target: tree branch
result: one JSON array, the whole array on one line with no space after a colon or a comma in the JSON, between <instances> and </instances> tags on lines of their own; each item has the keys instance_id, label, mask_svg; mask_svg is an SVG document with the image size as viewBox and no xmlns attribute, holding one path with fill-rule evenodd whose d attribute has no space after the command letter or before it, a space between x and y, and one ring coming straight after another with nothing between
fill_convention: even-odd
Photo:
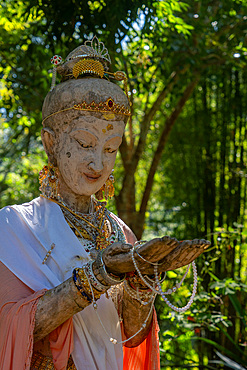
<instances>
[{"instance_id":1,"label":"tree branch","mask_svg":"<svg viewBox=\"0 0 247 370\"><path fill-rule=\"evenodd\" d=\"M160 93L158 97L148 112L145 114L141 123L141 130L139 140L135 150L132 157L131 167L131 171L135 172L137 166L140 159L145 146L147 136L150 125L150 124L156 113L159 109L162 103L168 94L172 89L174 85L177 81L181 73L182 72L179 72L173 71L170 76L168 83Z\"/></svg>"},{"instance_id":2,"label":"tree branch","mask_svg":"<svg viewBox=\"0 0 247 370\"><path fill-rule=\"evenodd\" d=\"M145 213L152 188L155 173L157 169L159 163L166 143L172 128L174 125L186 102L189 98L194 89L197 84L199 79L199 75L197 75L195 79L188 85L178 103L170 116L166 121L165 125L160 137L159 142L152 161L148 175L145 188L143 195L139 213L145 217Z\"/></svg>"},{"instance_id":3,"label":"tree branch","mask_svg":"<svg viewBox=\"0 0 247 370\"><path fill-rule=\"evenodd\" d=\"M129 168L129 164L130 150L131 150L127 142L125 134L123 136L122 142L119 149L123 164L125 172L128 172Z\"/></svg>"}]
</instances>

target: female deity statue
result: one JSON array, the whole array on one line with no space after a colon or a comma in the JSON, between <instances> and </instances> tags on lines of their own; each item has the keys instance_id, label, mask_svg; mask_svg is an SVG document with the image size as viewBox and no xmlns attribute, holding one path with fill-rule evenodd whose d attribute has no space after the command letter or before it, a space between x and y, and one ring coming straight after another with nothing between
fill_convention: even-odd
<instances>
[{"instance_id":1,"label":"female deity statue","mask_svg":"<svg viewBox=\"0 0 247 370\"><path fill-rule=\"evenodd\" d=\"M115 370L119 369L152 370L159 369L158 329L154 307L154 300L157 294L161 294L167 304L177 311L187 310L196 292L196 270L194 265L194 286L191 298L185 308L177 308L167 299L167 295L176 291L180 284L162 293L161 283L164 278L164 272L190 263L206 249L210 242L199 240L179 242L173 238L165 237L152 240L146 243L138 243L132 231L116 216L107 210L104 200L113 195L113 180L112 173L117 151L121 143L126 123L130 114L128 98L121 88L109 79L126 80L122 72L108 73L110 59L107 49L95 37L69 54L63 63L58 55L53 58L54 72L52 87L43 104L43 118L42 141L48 157L48 164L40 173L40 184L41 196L28 203L6 207L0 213L0 275L1 279L0 294L0 356L1 370L42 369ZM55 86L55 71L61 74L61 82Z\"/></svg>"}]
</instances>

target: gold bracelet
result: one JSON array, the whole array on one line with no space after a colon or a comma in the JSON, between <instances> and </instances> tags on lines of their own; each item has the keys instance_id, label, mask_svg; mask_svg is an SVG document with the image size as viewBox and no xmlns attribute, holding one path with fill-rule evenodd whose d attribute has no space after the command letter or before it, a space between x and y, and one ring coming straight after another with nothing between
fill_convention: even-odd
<instances>
[{"instance_id":1,"label":"gold bracelet","mask_svg":"<svg viewBox=\"0 0 247 370\"><path fill-rule=\"evenodd\" d=\"M107 285L114 285L119 284L125 280L126 276L126 274L125 273L118 276L112 274L107 272L106 267L103 260L102 256L104 251L104 249L103 249L98 252L95 263L96 263L96 270L100 271L99 272L99 276L100 274L103 279L104 283Z\"/></svg>"},{"instance_id":2,"label":"gold bracelet","mask_svg":"<svg viewBox=\"0 0 247 370\"><path fill-rule=\"evenodd\" d=\"M88 296L92 297L92 295L91 288L92 288L94 294L94 298L98 300L103 293L104 292L100 292L93 287L92 284L90 288L90 284L87 276L83 268L76 268L76 273L79 279L79 281L84 291Z\"/></svg>"}]
</instances>

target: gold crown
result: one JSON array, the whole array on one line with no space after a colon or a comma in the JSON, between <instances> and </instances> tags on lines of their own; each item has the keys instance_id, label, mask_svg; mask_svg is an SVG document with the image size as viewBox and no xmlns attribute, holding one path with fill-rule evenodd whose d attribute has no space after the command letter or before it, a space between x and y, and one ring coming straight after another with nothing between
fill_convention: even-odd
<instances>
[{"instance_id":1,"label":"gold crown","mask_svg":"<svg viewBox=\"0 0 247 370\"><path fill-rule=\"evenodd\" d=\"M90 58L100 60L104 65L106 70L108 69L108 65L111 64L111 60L108 51L103 42L100 42L96 36L95 36L91 39L93 40L88 40L82 45L78 47L74 50L66 57L65 62L78 58Z\"/></svg>"},{"instance_id":2,"label":"gold crown","mask_svg":"<svg viewBox=\"0 0 247 370\"><path fill-rule=\"evenodd\" d=\"M88 40L82 45L73 50L66 58L64 62L61 57L57 55L50 59L53 66L53 72L51 90L55 87L56 77L57 72L61 75L62 79L61 81L65 81L69 79L78 78L81 76L90 75L96 77L109 79L110 78L114 79L118 81L123 81L124 85L124 90L129 101L127 87L127 77L125 72L119 71L112 73L108 72L108 68L111 62L111 60L107 49L103 43L99 41L95 35L92 40Z\"/></svg>"},{"instance_id":3,"label":"gold crown","mask_svg":"<svg viewBox=\"0 0 247 370\"><path fill-rule=\"evenodd\" d=\"M61 76L63 81L70 79L77 78L84 75L92 75L96 76L100 78L112 78L117 80L126 82L127 78L124 72L119 71L115 73L108 72L108 68L111 62L111 60L107 49L103 43L99 41L95 35L92 40L88 40L82 45L78 47L69 54L63 62L62 56L56 55L50 60L53 65L53 74L51 90L55 87L56 73L57 71Z\"/></svg>"},{"instance_id":4,"label":"gold crown","mask_svg":"<svg viewBox=\"0 0 247 370\"><path fill-rule=\"evenodd\" d=\"M96 60L90 59L82 59L74 65L73 69L73 73L72 71L74 77L77 78L81 75L87 74L91 74L91 75L95 74L97 76L101 78L103 78L105 72L104 71L104 67L102 63Z\"/></svg>"},{"instance_id":5,"label":"gold crown","mask_svg":"<svg viewBox=\"0 0 247 370\"><path fill-rule=\"evenodd\" d=\"M105 78L107 79L112 78L118 81L123 81L124 85L124 89L128 99L129 100L127 88L127 78L125 72L119 71L112 73L108 72L108 67L111 62L111 60L105 45L94 36L92 40L86 42L69 53L64 62L61 57L57 55L50 59L53 64L53 73L51 90L55 87L56 75L57 71L61 76L63 81L71 79L76 79L80 77L91 75L101 79ZM110 96L106 101L98 103L92 102L88 105L84 100L81 104L76 104L72 107L64 109L49 115L50 116L45 117L42 123L53 115L73 109L78 110L105 113L109 112L115 114L127 116L131 115L130 110L123 105L116 104Z\"/></svg>"},{"instance_id":6,"label":"gold crown","mask_svg":"<svg viewBox=\"0 0 247 370\"><path fill-rule=\"evenodd\" d=\"M127 116L131 116L130 110L123 105L116 104L112 98L110 96L105 102L101 102L97 104L93 101L89 104L88 105L85 101L81 103L74 105L74 107L73 108L77 110L81 110L97 112L103 113L108 112L116 114L122 114Z\"/></svg>"},{"instance_id":7,"label":"gold crown","mask_svg":"<svg viewBox=\"0 0 247 370\"><path fill-rule=\"evenodd\" d=\"M84 101L78 104L76 104L72 107L66 108L59 111L53 113L49 115L43 119L42 124L49 118L59 113L60 113L74 109L75 110L89 111L93 112L104 113L110 113L127 116L127 117L131 116L131 114L130 110L123 105L120 105L114 102L114 101L110 96L106 101L102 102L96 103L93 101L89 104L88 104Z\"/></svg>"}]
</instances>

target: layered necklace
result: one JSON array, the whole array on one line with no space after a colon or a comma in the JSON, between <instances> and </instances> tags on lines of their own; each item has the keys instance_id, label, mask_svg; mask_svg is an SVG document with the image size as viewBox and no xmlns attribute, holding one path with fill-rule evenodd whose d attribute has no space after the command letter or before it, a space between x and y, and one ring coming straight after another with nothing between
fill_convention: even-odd
<instances>
[{"instance_id":1,"label":"layered necklace","mask_svg":"<svg viewBox=\"0 0 247 370\"><path fill-rule=\"evenodd\" d=\"M82 242L86 252L90 252L94 247L97 251L103 249L109 245L111 241L115 241L115 232L112 228L111 222L107 217L107 211L106 213L105 203L95 202L95 213L83 214L75 212L70 209L63 203L59 202L61 209L68 224L79 240Z\"/></svg>"},{"instance_id":2,"label":"layered necklace","mask_svg":"<svg viewBox=\"0 0 247 370\"><path fill-rule=\"evenodd\" d=\"M78 239L81 243L86 252L90 253L94 250L98 251L105 248L116 241L121 241L125 242L125 238L116 221L113 220L109 212L106 208L106 202L99 202L92 198L92 204L91 208L92 212L87 214L83 214L70 209L68 205L60 198L58 200L54 199L49 199L59 205L62 212L68 224Z\"/></svg>"}]
</instances>

